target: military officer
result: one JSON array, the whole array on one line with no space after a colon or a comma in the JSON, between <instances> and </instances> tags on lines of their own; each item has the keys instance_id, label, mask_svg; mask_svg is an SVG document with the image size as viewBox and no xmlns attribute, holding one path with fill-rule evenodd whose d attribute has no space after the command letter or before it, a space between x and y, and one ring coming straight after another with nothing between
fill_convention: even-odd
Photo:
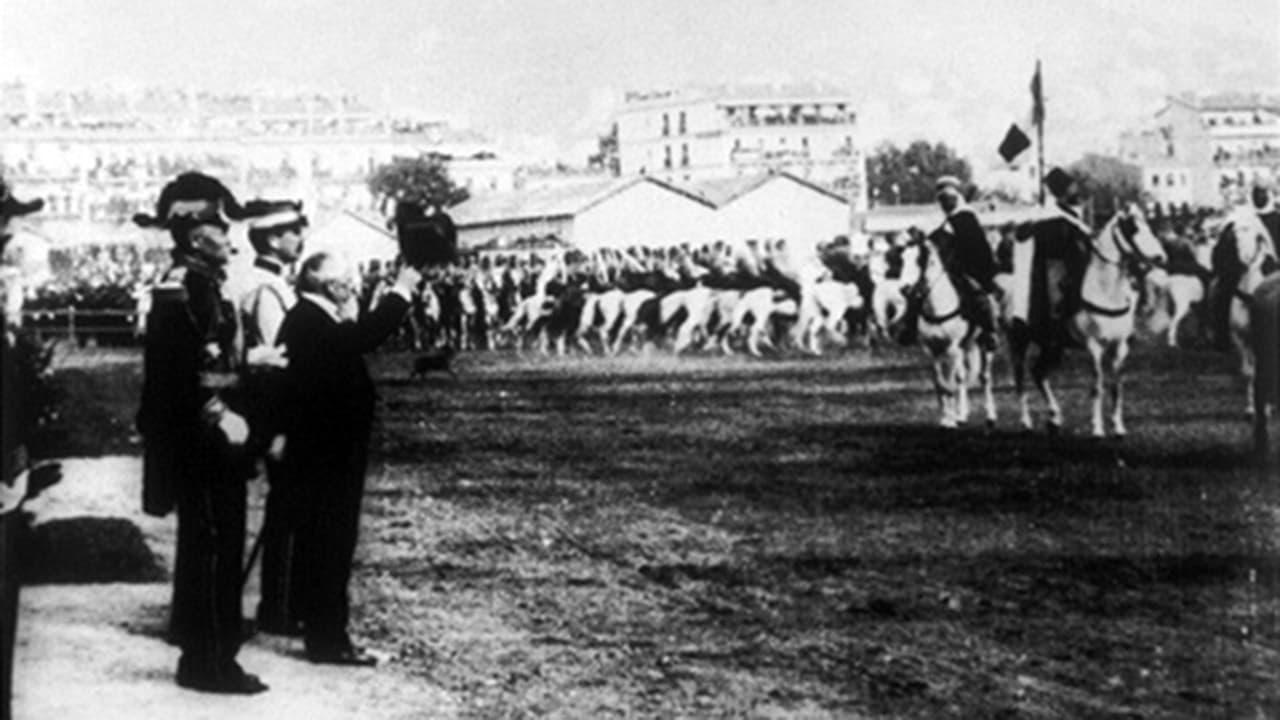
<instances>
[{"instance_id":1,"label":"military officer","mask_svg":"<svg viewBox=\"0 0 1280 720\"><path fill-rule=\"evenodd\" d=\"M287 362L283 346L278 343L278 335L285 316L297 299L289 277L292 267L302 254L308 221L300 202L256 200L245 203L249 240L256 253L246 291L239 300L245 347L245 393L251 431L250 449L254 456L261 456L269 486L260 540L262 555L260 601L257 610L257 629L272 634L299 635L300 627L291 597L296 589L292 488L285 475L282 457L285 450L281 413L285 404L284 375Z\"/></svg>"},{"instance_id":2,"label":"military officer","mask_svg":"<svg viewBox=\"0 0 1280 720\"><path fill-rule=\"evenodd\" d=\"M144 349L144 381L137 423L144 440L144 511L159 516L177 510L177 541L170 634L182 650L175 679L181 687L213 693L254 694L268 689L257 677L244 671L235 660L242 640L241 569L244 549L248 426L237 405L241 353L236 308L222 296L223 273L230 255L229 220L239 218L243 210L221 181L191 171L178 176L161 191L154 216L138 215L133 219L141 226L167 229L173 241L173 266L154 289Z\"/></svg>"}]
</instances>

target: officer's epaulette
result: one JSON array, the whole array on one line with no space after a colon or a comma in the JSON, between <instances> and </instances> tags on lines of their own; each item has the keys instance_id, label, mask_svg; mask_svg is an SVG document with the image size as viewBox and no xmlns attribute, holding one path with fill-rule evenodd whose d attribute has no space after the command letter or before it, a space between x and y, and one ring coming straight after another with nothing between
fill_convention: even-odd
<instances>
[{"instance_id":1,"label":"officer's epaulette","mask_svg":"<svg viewBox=\"0 0 1280 720\"><path fill-rule=\"evenodd\" d=\"M185 284L186 268L180 266L172 269L166 273L162 280L152 287L151 291L153 305L170 302L187 302L188 294Z\"/></svg>"}]
</instances>

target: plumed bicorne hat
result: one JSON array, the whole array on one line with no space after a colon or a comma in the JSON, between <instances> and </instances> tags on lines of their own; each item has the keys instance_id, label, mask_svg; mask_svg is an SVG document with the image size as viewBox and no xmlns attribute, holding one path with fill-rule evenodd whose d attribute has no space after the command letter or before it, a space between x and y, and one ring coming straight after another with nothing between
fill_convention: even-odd
<instances>
[{"instance_id":1,"label":"plumed bicorne hat","mask_svg":"<svg viewBox=\"0 0 1280 720\"><path fill-rule=\"evenodd\" d=\"M163 188L158 199L154 215L136 214L133 218L134 223L144 228L173 229L184 226L190 227L201 224L214 224L226 228L231 220L243 220L244 210L229 189L220 180L195 171L180 174Z\"/></svg>"},{"instance_id":2,"label":"plumed bicorne hat","mask_svg":"<svg viewBox=\"0 0 1280 720\"><path fill-rule=\"evenodd\" d=\"M240 219L246 220L249 231L280 231L307 227L309 222L303 211L303 203L299 201L254 199L244 204Z\"/></svg>"},{"instance_id":3,"label":"plumed bicorne hat","mask_svg":"<svg viewBox=\"0 0 1280 720\"><path fill-rule=\"evenodd\" d=\"M391 223L395 229L402 259L409 265L416 268L453 263L457 257L457 230L451 218L441 209L427 215L426 207L414 202L402 200L397 202L394 215Z\"/></svg>"},{"instance_id":4,"label":"plumed bicorne hat","mask_svg":"<svg viewBox=\"0 0 1280 720\"><path fill-rule=\"evenodd\" d=\"M38 198L25 202L19 200L13 195L5 181L0 177L0 219L7 219L27 215L41 210L44 205L44 199Z\"/></svg>"},{"instance_id":5,"label":"plumed bicorne hat","mask_svg":"<svg viewBox=\"0 0 1280 720\"><path fill-rule=\"evenodd\" d=\"M1046 175L1044 179L1044 183L1050 193L1056 197L1061 197L1066 194L1071 187L1076 181L1074 177L1065 171L1058 167L1053 167Z\"/></svg>"}]
</instances>

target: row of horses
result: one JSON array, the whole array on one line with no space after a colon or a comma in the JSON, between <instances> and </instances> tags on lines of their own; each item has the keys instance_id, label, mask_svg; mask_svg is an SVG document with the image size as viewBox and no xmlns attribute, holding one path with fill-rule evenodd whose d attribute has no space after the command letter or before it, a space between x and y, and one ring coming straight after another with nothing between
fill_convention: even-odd
<instances>
[{"instance_id":1,"label":"row of horses","mask_svg":"<svg viewBox=\"0 0 1280 720\"><path fill-rule=\"evenodd\" d=\"M788 348L816 355L863 334L871 344L887 338L893 322L904 315L908 287L920 297L916 333L931 362L941 424L948 427L966 423L971 413L970 388L979 388L987 422L995 423L997 412L992 385L993 352L980 348L973 323L960 311L964 301L933 242L920 238L899 249L898 263L877 252L868 263L857 263L847 243L805 249L776 240L649 252L605 250L588 255L567 253L532 267L457 268L431 279L414 314L419 333L460 350L509 348L538 352L609 354L666 348L675 353L706 351L759 355ZM1124 436L1124 368L1131 341L1145 312L1143 302L1173 302L1171 341L1189 306L1204 296L1201 278L1166 273L1167 253L1136 206L1124 209L1090 238L1077 311L1053 328L1035 327L1011 315L1012 277L1004 274L996 279L1006 290L1003 328L1013 370L1020 424L1033 428L1030 387L1037 389L1047 410L1046 426L1053 432L1063 425L1062 410L1050 382L1069 344L1086 349L1093 366L1091 433ZM1230 329L1248 389L1246 412L1254 413L1255 342L1251 333L1252 297L1276 254L1266 235L1240 232L1227 222L1221 232L1235 234L1232 244L1242 273L1233 289ZM1072 342L1061 342L1064 328Z\"/></svg>"}]
</instances>

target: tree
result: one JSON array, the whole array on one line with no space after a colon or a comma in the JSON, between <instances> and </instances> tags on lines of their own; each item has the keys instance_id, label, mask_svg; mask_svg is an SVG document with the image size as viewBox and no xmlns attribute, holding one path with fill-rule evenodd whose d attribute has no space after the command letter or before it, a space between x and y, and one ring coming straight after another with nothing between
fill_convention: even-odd
<instances>
[{"instance_id":1,"label":"tree","mask_svg":"<svg viewBox=\"0 0 1280 720\"><path fill-rule=\"evenodd\" d=\"M455 184L449 175L443 157L436 155L427 155L414 158L398 157L389 162L374 169L368 180L368 189L385 209L387 201L408 201L427 206L446 208L459 204L469 197L468 190Z\"/></svg>"},{"instance_id":2,"label":"tree","mask_svg":"<svg viewBox=\"0 0 1280 720\"><path fill-rule=\"evenodd\" d=\"M1082 193L1092 207L1094 223L1099 226L1103 225L1120 209L1129 203L1139 201L1141 193L1141 175L1140 168L1114 157L1087 153L1083 158L1070 165L1068 169L1080 182Z\"/></svg>"},{"instance_id":3,"label":"tree","mask_svg":"<svg viewBox=\"0 0 1280 720\"><path fill-rule=\"evenodd\" d=\"M934 185L937 178L946 175L956 176L964 183L970 183L972 174L969 164L944 143L940 142L933 144L923 140L914 141L904 150L889 142L882 143L872 154L868 162L868 179L871 195L881 204L929 203L935 199Z\"/></svg>"}]
</instances>

